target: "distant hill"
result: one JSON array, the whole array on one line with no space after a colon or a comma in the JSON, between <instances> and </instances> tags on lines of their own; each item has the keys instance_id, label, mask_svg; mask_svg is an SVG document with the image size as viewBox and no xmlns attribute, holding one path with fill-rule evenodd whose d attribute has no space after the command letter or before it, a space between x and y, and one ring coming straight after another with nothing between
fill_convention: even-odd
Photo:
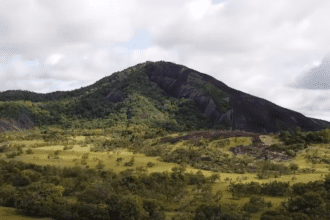
<instances>
[{"instance_id":1,"label":"distant hill","mask_svg":"<svg viewBox=\"0 0 330 220\"><path fill-rule=\"evenodd\" d=\"M18 90L10 90L0 93L0 132L34 128L36 126L40 127L52 125L57 125L66 129L79 127L88 128L105 128L123 122L127 124L139 124L143 123L149 126L156 126L161 127L165 130L186 131L201 129L230 130L243 130L249 132L262 133L267 134L300 127L302 131L317 131L330 126L330 122L318 119L309 118L297 112L279 106L264 99L253 96L230 87L208 75L178 64L163 61L153 62L147 61L103 78L92 85L71 91L60 91L44 94Z\"/></svg>"}]
</instances>

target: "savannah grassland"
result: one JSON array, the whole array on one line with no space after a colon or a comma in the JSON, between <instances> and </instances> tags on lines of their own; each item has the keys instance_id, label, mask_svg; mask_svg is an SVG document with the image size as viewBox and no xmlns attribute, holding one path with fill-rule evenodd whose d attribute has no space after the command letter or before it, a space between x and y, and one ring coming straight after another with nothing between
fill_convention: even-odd
<instances>
[{"instance_id":1,"label":"savannah grassland","mask_svg":"<svg viewBox=\"0 0 330 220\"><path fill-rule=\"evenodd\" d=\"M53 165L63 167L73 167L78 166L99 169L112 169L114 172L119 173L129 168L136 169L139 167L147 167L146 172L150 173L167 171L172 173L171 169L178 165L177 163L162 162L158 156L151 157L144 154L142 150L132 150L132 148L118 148L103 152L101 151L92 152L91 149L97 149L97 142L101 140L108 140L117 139L116 135L106 132L102 129L97 129L93 130L93 136L82 136L83 132L80 130L65 131L66 141L46 141L41 138L32 139L27 141L28 137L41 132L38 130L34 129L32 130L0 133L0 137L4 138L10 147L8 151L0 153L0 158L7 161L14 160L41 165ZM283 175L277 178L259 179L256 173L246 173L242 174L234 173L223 173L206 170L197 169L186 164L186 173L195 173L200 170L206 178L216 173L221 177L212 185L212 193L214 194L219 190L223 191L220 204L237 204L237 206L227 206L228 209L240 208L249 201L249 197L234 197L232 193L228 190L230 183L248 183L252 181L260 183L268 183L272 181L285 182L289 181L290 185L298 182L307 183L310 181L323 180L325 175L329 174L329 167L325 164L312 164L305 159L304 155L308 154L323 157L328 157L330 150L330 146L326 144L313 144L306 149L302 151L290 161L272 161L275 163L281 163L288 166L292 163L299 164L299 169L308 168L315 168L315 171L311 173L300 173L298 170L295 175ZM218 150L226 153L233 157L235 156L227 149L239 145L251 145L251 138L241 137L234 138L229 138L230 143ZM33 219L20 215L16 215L13 208L1 207L0 210L1 219ZM263 196L265 201L269 201L273 204L273 208L268 208L271 210L281 205L281 201L286 201L288 197L279 197ZM280 142L274 135L264 135L260 137L264 144L268 145ZM181 141L172 145L168 144L167 147L172 151L177 148L186 148L186 141ZM6 154L17 151L20 147L24 153L12 158L7 158ZM176 214L185 212L173 211L165 212L167 220ZM159 144L156 139L148 140L144 142L144 146ZM129 167L123 165L124 163L130 161L134 155L134 165ZM251 214L251 219L260 219L261 212ZM186 133L174 133L168 136L177 137ZM250 159L248 155L237 155L236 157ZM48 128L54 132L61 131L59 128ZM154 167L148 167L148 162L154 163ZM215 148L209 143L208 148ZM116 159L122 157L122 162ZM104 168L97 167L103 164ZM71 200L75 200L73 195Z\"/></svg>"}]
</instances>

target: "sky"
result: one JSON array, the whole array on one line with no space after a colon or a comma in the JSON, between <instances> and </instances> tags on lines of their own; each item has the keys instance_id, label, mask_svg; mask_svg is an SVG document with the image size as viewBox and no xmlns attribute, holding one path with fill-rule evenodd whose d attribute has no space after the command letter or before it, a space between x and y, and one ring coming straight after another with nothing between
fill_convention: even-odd
<instances>
[{"instance_id":1,"label":"sky","mask_svg":"<svg viewBox=\"0 0 330 220\"><path fill-rule=\"evenodd\" d=\"M100 0L0 0L0 92L11 90L26 90L39 93L47 93L57 91L69 91L90 85L113 73L147 61L164 61L176 63L209 75L233 88L267 100L285 108L299 112L308 117L330 121L330 17L328 13L330 9L330 0L278 0L274 1L256 0Z\"/></svg>"}]
</instances>

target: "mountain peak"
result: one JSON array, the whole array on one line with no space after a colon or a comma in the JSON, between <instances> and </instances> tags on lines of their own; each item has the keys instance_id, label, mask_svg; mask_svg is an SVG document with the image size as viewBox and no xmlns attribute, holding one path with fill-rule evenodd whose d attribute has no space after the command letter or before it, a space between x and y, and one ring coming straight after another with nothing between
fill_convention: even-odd
<instances>
[{"instance_id":1,"label":"mountain peak","mask_svg":"<svg viewBox=\"0 0 330 220\"><path fill-rule=\"evenodd\" d=\"M125 69L103 78L89 86L71 91L60 91L44 94L18 90L5 91L0 93L0 101L26 100L34 103L39 102L41 108L52 112L53 109L49 103L62 101L65 99L69 106L67 112L74 112L66 118L81 116L79 117L106 118L110 115L119 115L126 112L127 120L138 120L146 118L163 121L174 121L186 128L207 125L214 129L227 129L269 134L268 133L300 127L302 131L316 131L330 126L330 122L306 117L300 113L281 107L264 99L256 97L232 88L211 76L178 64L162 61L147 61ZM55 116L61 113L53 112ZM39 115L34 115L35 119Z\"/></svg>"}]
</instances>

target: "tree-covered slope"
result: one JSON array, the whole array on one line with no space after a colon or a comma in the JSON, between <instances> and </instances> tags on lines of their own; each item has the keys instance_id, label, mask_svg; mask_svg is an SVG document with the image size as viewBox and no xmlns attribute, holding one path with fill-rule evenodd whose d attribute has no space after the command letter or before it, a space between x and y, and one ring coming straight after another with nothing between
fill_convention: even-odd
<instances>
[{"instance_id":1,"label":"tree-covered slope","mask_svg":"<svg viewBox=\"0 0 330 220\"><path fill-rule=\"evenodd\" d=\"M304 131L317 131L330 126L330 122L308 118L297 112L280 107L268 101L231 88L210 76L177 64L162 61L156 62L147 61L103 78L91 85L83 88L63 92L59 91L45 94L18 90L11 90L0 93L0 132L53 125L59 126L65 129L78 127L93 128L105 128L121 123L128 124L143 124L151 128L157 128L169 131L188 131L203 129L233 129L264 133L277 132L281 130L293 129L298 126Z\"/></svg>"}]
</instances>

